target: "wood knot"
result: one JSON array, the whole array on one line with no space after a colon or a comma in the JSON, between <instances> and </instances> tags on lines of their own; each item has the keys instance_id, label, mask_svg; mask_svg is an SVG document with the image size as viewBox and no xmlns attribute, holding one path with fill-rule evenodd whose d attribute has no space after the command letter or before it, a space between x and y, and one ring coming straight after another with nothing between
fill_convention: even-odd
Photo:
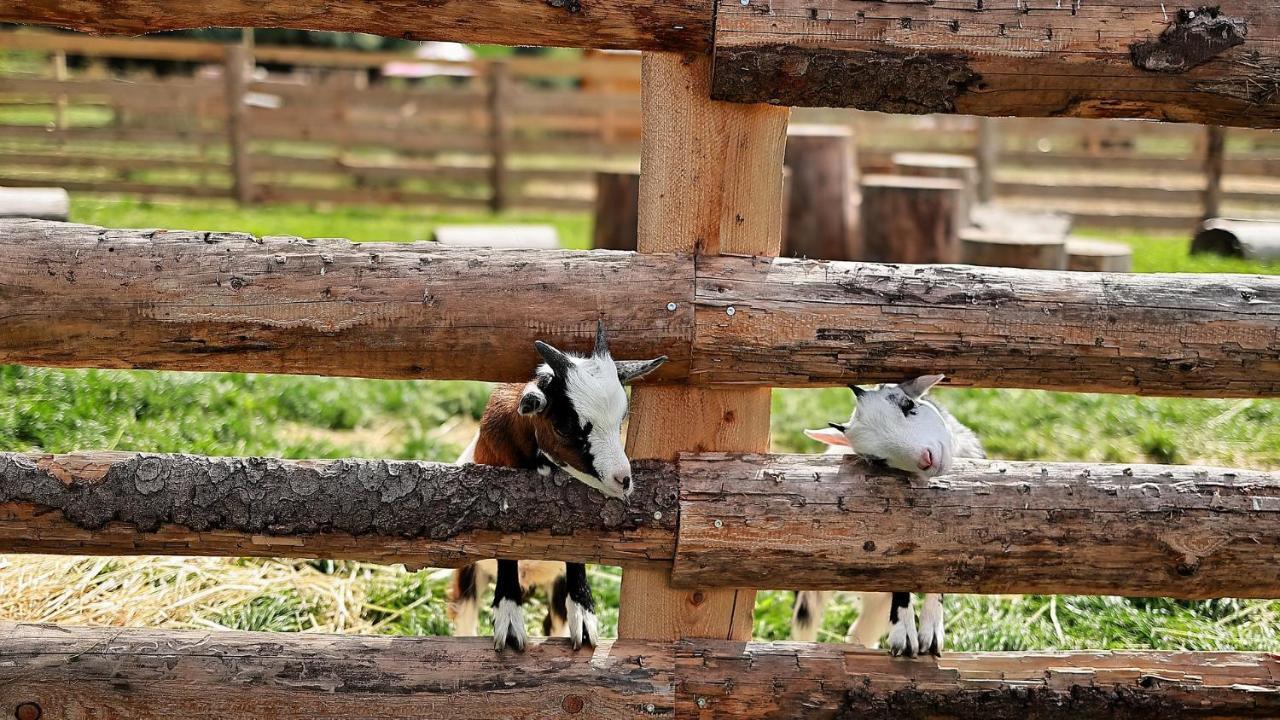
<instances>
[{"instance_id":1,"label":"wood knot","mask_svg":"<svg viewBox=\"0 0 1280 720\"><path fill-rule=\"evenodd\" d=\"M705 603L706 597L704 592L700 590L692 592L688 600L693 606L698 607Z\"/></svg>"},{"instance_id":2,"label":"wood knot","mask_svg":"<svg viewBox=\"0 0 1280 720\"><path fill-rule=\"evenodd\" d=\"M566 713L573 714L577 714L583 710L585 704L584 697L574 694L565 697L562 703L562 708Z\"/></svg>"},{"instance_id":3,"label":"wood knot","mask_svg":"<svg viewBox=\"0 0 1280 720\"><path fill-rule=\"evenodd\" d=\"M874 552L877 546L874 541L870 540L866 540L862 546L864 551L869 552Z\"/></svg>"},{"instance_id":4,"label":"wood knot","mask_svg":"<svg viewBox=\"0 0 1280 720\"><path fill-rule=\"evenodd\" d=\"M19 720L38 720L42 715L42 708L36 703L27 702L18 705L15 710L15 717Z\"/></svg>"}]
</instances>

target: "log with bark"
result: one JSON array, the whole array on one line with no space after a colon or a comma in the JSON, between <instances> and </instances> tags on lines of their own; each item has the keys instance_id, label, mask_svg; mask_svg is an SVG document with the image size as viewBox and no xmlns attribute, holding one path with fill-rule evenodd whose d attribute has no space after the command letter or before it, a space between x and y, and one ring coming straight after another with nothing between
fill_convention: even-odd
<instances>
[{"instance_id":1,"label":"log with bark","mask_svg":"<svg viewBox=\"0 0 1280 720\"><path fill-rule=\"evenodd\" d=\"M862 178L860 222L863 238L862 259L879 262L906 263L955 263L961 260L958 230L965 185L956 179L944 178L869 175Z\"/></svg>"},{"instance_id":2,"label":"log with bark","mask_svg":"<svg viewBox=\"0 0 1280 720\"><path fill-rule=\"evenodd\" d=\"M861 237L857 224L860 204L859 173L852 127L845 125L793 125L788 128L785 162L790 171L790 187L785 210L787 214L782 255L834 260L862 260Z\"/></svg>"},{"instance_id":3,"label":"log with bark","mask_svg":"<svg viewBox=\"0 0 1280 720\"><path fill-rule=\"evenodd\" d=\"M1280 277L1218 274L1090 274L960 266L923 267L776 259L703 258L699 260L693 380L704 383L756 383L774 386L825 386L900 380L920 374L942 372L957 384L1139 394L1214 397L1251 397L1280 395Z\"/></svg>"},{"instance_id":4,"label":"log with bark","mask_svg":"<svg viewBox=\"0 0 1280 720\"><path fill-rule=\"evenodd\" d=\"M1082 718L1272 718L1280 714L1280 659L1263 653L1127 652L1045 652L962 654L907 660L841 645L747 643L719 640L649 641L624 639L574 653L563 639L533 640L521 655L493 653L491 642L479 639L363 637L314 634L72 628L9 623L0 626L0 705L19 719L129 716L133 720L274 718L284 720L349 717L484 719L499 717L568 717L590 719L698 717L898 720L905 717L1058 720Z\"/></svg>"}]
</instances>

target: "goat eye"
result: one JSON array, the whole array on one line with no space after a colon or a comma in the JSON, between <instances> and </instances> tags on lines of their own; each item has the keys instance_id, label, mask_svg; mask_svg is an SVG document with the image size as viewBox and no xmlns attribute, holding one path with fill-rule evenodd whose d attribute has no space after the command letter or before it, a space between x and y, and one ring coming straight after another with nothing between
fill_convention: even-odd
<instances>
[{"instance_id":1,"label":"goat eye","mask_svg":"<svg viewBox=\"0 0 1280 720\"><path fill-rule=\"evenodd\" d=\"M900 408L905 416L907 417L915 415L917 411L917 407L915 402L909 399L905 399L900 405Z\"/></svg>"}]
</instances>

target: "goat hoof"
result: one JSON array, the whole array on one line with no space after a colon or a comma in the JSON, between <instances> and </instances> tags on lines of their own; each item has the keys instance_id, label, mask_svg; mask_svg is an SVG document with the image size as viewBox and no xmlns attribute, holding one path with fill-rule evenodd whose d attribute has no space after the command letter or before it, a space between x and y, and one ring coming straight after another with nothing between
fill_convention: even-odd
<instances>
[{"instance_id":1,"label":"goat hoof","mask_svg":"<svg viewBox=\"0 0 1280 720\"><path fill-rule=\"evenodd\" d=\"M919 653L919 638L917 633L913 614L907 609L903 619L892 624L889 635L889 646L892 655L913 658Z\"/></svg>"},{"instance_id":2,"label":"goat hoof","mask_svg":"<svg viewBox=\"0 0 1280 720\"><path fill-rule=\"evenodd\" d=\"M501 653L508 647L518 652L523 652L527 642L527 632L525 628L523 608L511 599L502 599L493 610L494 647L496 652Z\"/></svg>"},{"instance_id":3,"label":"goat hoof","mask_svg":"<svg viewBox=\"0 0 1280 720\"><path fill-rule=\"evenodd\" d=\"M576 651L583 646L594 647L599 634L598 629L599 625L598 620L592 609L585 606L570 598L566 598L566 606L567 624L572 647Z\"/></svg>"}]
</instances>

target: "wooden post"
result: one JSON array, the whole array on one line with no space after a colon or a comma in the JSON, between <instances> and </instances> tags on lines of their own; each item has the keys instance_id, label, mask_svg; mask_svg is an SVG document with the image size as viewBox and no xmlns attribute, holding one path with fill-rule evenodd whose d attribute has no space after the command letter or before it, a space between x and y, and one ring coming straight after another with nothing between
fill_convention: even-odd
<instances>
[{"instance_id":1,"label":"wooden post","mask_svg":"<svg viewBox=\"0 0 1280 720\"><path fill-rule=\"evenodd\" d=\"M875 175L864 177L862 184L862 227L866 260L878 262L909 263L960 263L960 249L956 227L957 209L963 190L963 183L952 179Z\"/></svg>"},{"instance_id":2,"label":"wooden post","mask_svg":"<svg viewBox=\"0 0 1280 720\"><path fill-rule=\"evenodd\" d=\"M61 93L56 97L55 114L55 127L58 132L60 145L65 143L65 131L68 125L67 118L69 100L67 95ZM58 82L65 82L68 78L67 56L65 50L57 50L52 53L53 79Z\"/></svg>"},{"instance_id":3,"label":"wooden post","mask_svg":"<svg viewBox=\"0 0 1280 720\"><path fill-rule=\"evenodd\" d=\"M1222 178L1224 169L1226 129L1221 126L1211 125L1206 127L1205 161L1204 170L1206 181L1203 199L1203 220L1208 220L1220 216L1221 212L1222 186Z\"/></svg>"},{"instance_id":4,"label":"wooden post","mask_svg":"<svg viewBox=\"0 0 1280 720\"><path fill-rule=\"evenodd\" d=\"M249 128L245 102L252 60L249 50L245 44L227 45L224 64L225 92L227 107L227 131L228 135L233 198L240 204L249 204L253 202L253 192L251 170L249 164Z\"/></svg>"},{"instance_id":5,"label":"wooden post","mask_svg":"<svg viewBox=\"0 0 1280 720\"><path fill-rule=\"evenodd\" d=\"M638 247L641 252L685 252L777 255L781 244L783 159L789 109L762 105L733 105L709 101L710 58L646 53L642 73L643 132ZM682 451L703 450L764 451L769 445L770 389L766 387L726 390L673 386L636 388L627 449L631 458L672 458ZM711 637L740 640L750 639L755 591L750 589L674 590L667 570L624 569L618 631L620 637L672 640L682 637Z\"/></svg>"},{"instance_id":6,"label":"wooden post","mask_svg":"<svg viewBox=\"0 0 1280 720\"><path fill-rule=\"evenodd\" d=\"M852 127L845 125L793 125L788 131L785 161L790 171L790 194L787 204L784 255L834 260L861 260L861 240L856 226L859 200L858 170Z\"/></svg>"},{"instance_id":7,"label":"wooden post","mask_svg":"<svg viewBox=\"0 0 1280 720\"><path fill-rule=\"evenodd\" d=\"M492 212L499 213L508 207L507 186L507 162L509 135L506 97L509 91L510 76L507 64L501 61L494 61L489 66L489 82L487 106L490 129L490 185L491 189L490 208Z\"/></svg>"},{"instance_id":8,"label":"wooden post","mask_svg":"<svg viewBox=\"0 0 1280 720\"><path fill-rule=\"evenodd\" d=\"M906 176L949 178L960 181L963 187L956 209L956 227L961 230L969 226L972 209L977 203L978 165L975 159L967 155L938 153L902 152L893 154L891 158L895 173Z\"/></svg>"},{"instance_id":9,"label":"wooden post","mask_svg":"<svg viewBox=\"0 0 1280 720\"><path fill-rule=\"evenodd\" d=\"M994 202L995 196L996 176L1000 146L1000 140L996 120L992 118L979 118L978 123L977 163L978 169L978 180L977 197L979 202L984 203Z\"/></svg>"},{"instance_id":10,"label":"wooden post","mask_svg":"<svg viewBox=\"0 0 1280 720\"><path fill-rule=\"evenodd\" d=\"M596 175L596 191L592 248L599 249L635 251L637 246L640 174L636 172L621 172L599 171Z\"/></svg>"}]
</instances>

